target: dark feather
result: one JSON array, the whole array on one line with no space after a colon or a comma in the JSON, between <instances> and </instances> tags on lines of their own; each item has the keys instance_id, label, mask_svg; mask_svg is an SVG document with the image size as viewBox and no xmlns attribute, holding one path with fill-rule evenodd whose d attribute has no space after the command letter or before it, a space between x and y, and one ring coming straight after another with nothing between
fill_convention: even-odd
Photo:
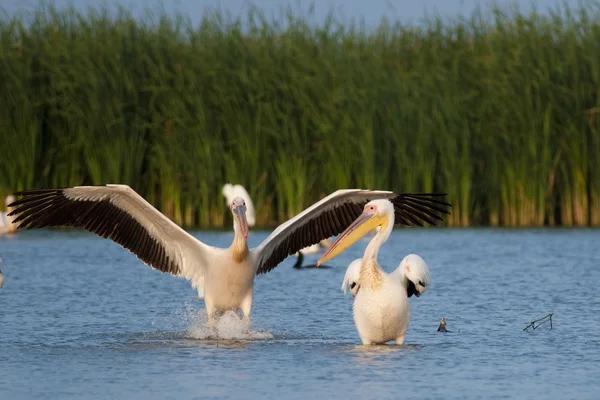
<instances>
[{"instance_id":1,"label":"dark feather","mask_svg":"<svg viewBox=\"0 0 600 400\"><path fill-rule=\"evenodd\" d=\"M135 254L140 260L155 269L175 275L179 274L179 268L168 256L161 243L151 236L144 226L126 212L111 202L108 198L101 200L74 200L66 197L63 189L46 189L19 192L14 195L23 197L8 205L15 208L9 215L18 215L12 223L19 223L18 229L25 228L29 229L36 228L64 226L68 227L83 228L104 238L109 238Z\"/></svg>"}]
</instances>

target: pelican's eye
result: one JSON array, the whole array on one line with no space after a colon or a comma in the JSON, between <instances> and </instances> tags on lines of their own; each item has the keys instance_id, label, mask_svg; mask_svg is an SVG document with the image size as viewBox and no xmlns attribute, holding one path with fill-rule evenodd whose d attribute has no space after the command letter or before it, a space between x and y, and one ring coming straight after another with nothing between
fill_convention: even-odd
<instances>
[{"instance_id":1,"label":"pelican's eye","mask_svg":"<svg viewBox=\"0 0 600 400\"><path fill-rule=\"evenodd\" d=\"M353 281L350 286L351 289L353 289L356 285L355 281L354 283Z\"/></svg>"}]
</instances>

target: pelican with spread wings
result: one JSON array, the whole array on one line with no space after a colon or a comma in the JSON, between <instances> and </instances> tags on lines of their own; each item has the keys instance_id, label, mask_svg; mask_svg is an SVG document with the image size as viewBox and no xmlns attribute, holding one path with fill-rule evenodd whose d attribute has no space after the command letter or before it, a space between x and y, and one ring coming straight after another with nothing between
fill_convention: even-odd
<instances>
[{"instance_id":1,"label":"pelican with spread wings","mask_svg":"<svg viewBox=\"0 0 600 400\"><path fill-rule=\"evenodd\" d=\"M20 198L9 205L16 208L9 214L16 216L13 222L20 228L36 228L66 226L83 228L104 238L109 238L127 249L152 268L172 275L186 278L204 299L210 327L214 322L215 313L241 309L244 321L249 321L252 302L255 276L269 272L287 257L306 247L343 232L361 213L365 203L377 199L388 199L394 206L397 224L422 226L426 223L433 225L442 220L441 214L448 214L449 204L439 199L441 194L400 194L389 191L378 191L355 189L339 190L324 198L281 225L256 248L249 249L247 244L248 230L245 201L240 197L235 198L230 205L234 222L234 240L229 248L213 247L198 240L165 216L127 185L107 185L103 186L85 186L55 189L30 190L16 193Z\"/></svg>"}]
</instances>

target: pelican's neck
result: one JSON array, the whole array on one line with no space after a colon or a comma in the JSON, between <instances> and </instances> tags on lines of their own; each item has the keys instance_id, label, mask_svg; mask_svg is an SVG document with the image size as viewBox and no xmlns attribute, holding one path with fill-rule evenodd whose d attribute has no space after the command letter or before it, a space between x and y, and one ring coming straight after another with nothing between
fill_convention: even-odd
<instances>
[{"instance_id":1,"label":"pelican's neck","mask_svg":"<svg viewBox=\"0 0 600 400\"><path fill-rule=\"evenodd\" d=\"M243 234L237 226L237 222L234 222L234 228L235 236L230 248L232 252L232 257L235 262L240 263L244 261L247 257L249 252L247 244L247 240L245 239Z\"/></svg>"},{"instance_id":2,"label":"pelican's neck","mask_svg":"<svg viewBox=\"0 0 600 400\"><path fill-rule=\"evenodd\" d=\"M389 237L393 228L393 215L391 222L388 217L387 223L379 229L377 233L369 243L363 256L363 261L359 275L362 287L369 286L373 289L377 289L381 285L382 279L382 271L377 262L377 257L379 249Z\"/></svg>"},{"instance_id":3,"label":"pelican's neck","mask_svg":"<svg viewBox=\"0 0 600 400\"><path fill-rule=\"evenodd\" d=\"M386 242L390 235L392 231L394 222L393 219L393 214L392 217L388 217L387 223L385 225L381 226L379 230L373 238L369 243L364 253L363 260L367 261L368 260L376 263L378 252L381 246Z\"/></svg>"}]
</instances>

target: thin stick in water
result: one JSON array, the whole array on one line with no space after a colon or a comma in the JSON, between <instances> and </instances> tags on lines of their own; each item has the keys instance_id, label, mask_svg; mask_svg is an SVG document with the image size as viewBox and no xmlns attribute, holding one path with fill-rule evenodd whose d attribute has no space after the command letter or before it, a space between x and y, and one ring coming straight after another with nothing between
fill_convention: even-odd
<instances>
[{"instance_id":1,"label":"thin stick in water","mask_svg":"<svg viewBox=\"0 0 600 400\"><path fill-rule=\"evenodd\" d=\"M533 321L527 326L522 330L527 331L530 329L530 328L534 330L541 326L542 325L549 322L550 324L550 330L553 327L552 320L553 313L550 313L545 316L539 319Z\"/></svg>"}]
</instances>

